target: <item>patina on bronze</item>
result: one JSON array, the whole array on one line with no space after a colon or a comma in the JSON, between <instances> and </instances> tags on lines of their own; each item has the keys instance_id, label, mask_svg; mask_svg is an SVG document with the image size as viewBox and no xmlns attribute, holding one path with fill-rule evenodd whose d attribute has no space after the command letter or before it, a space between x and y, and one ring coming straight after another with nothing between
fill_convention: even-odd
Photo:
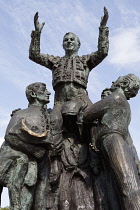
<instances>
[{"instance_id":1,"label":"patina on bronze","mask_svg":"<svg viewBox=\"0 0 140 210\"><path fill-rule=\"evenodd\" d=\"M65 33L63 40L63 46L65 53L63 57L48 55L40 53L40 38L42 29L45 23L40 24L38 20L38 13L35 14L34 19L35 31L32 31L31 38L31 43L29 51L29 58L35 62L39 64L44 66L52 71L52 83L55 93L54 103L54 107L52 112L50 121L51 127L51 132L54 144L56 145L57 151L63 141L62 126L63 128L63 119L61 111L62 105L66 102L70 100L75 100L76 106L83 106L86 102L87 107L92 105L92 103L88 96L86 88L87 88L88 77L91 70L104 60L103 59L107 56L108 52L109 43L108 38L109 30L106 26L108 19L108 12L106 8L104 8L104 15L101 19L99 30L98 47L97 51L87 55L79 56L78 51L80 47L80 39L76 35L71 32ZM60 178L63 165L62 166L61 156L56 154L55 149L51 156L51 171L50 180L52 185L52 193L56 194L53 197L58 194L57 189L59 192L59 186L55 187L59 185ZM58 198L57 201L52 203L54 205L59 206ZM56 189L53 191L53 186ZM79 129L81 129L79 124ZM87 146L88 148L88 141Z\"/></svg>"},{"instance_id":2,"label":"patina on bronze","mask_svg":"<svg viewBox=\"0 0 140 210\"><path fill-rule=\"evenodd\" d=\"M34 208L35 210L41 209L45 209L46 205L46 195L48 188L48 177L50 165L48 157L48 150L51 146L50 139L49 123L48 122L49 117L46 108L46 104L49 103L49 98L50 92L46 88L46 84L37 82L30 85L26 88L26 95L29 102L29 108L21 110L16 110L12 113L12 117L7 128L5 136L5 141L1 147L0 156L0 182L1 186L8 187L9 192L10 204L10 210L26 210Z\"/></svg>"},{"instance_id":3,"label":"patina on bronze","mask_svg":"<svg viewBox=\"0 0 140 210\"><path fill-rule=\"evenodd\" d=\"M139 172L140 165L137 154L131 139L128 129L131 117L131 113L129 104L127 100L131 98L136 96L140 87L140 82L139 78L132 74L128 74L128 75L120 77L113 83L110 89L111 93L110 95L108 89L106 93L102 95L107 97L98 102L94 104L85 111L83 121L86 123L91 123L97 119L98 119L97 127L95 133L95 128L93 135L96 133L96 144L99 150L103 157L103 161L105 166L106 171L108 171L108 176L110 176L115 187L109 194L110 198L110 209L126 209L124 210L133 209L139 209L140 205L140 185ZM117 197L113 195L115 199L111 198L114 192L116 193ZM108 192L106 186L106 190L104 193ZM99 180L102 178L100 176Z\"/></svg>"},{"instance_id":4,"label":"patina on bronze","mask_svg":"<svg viewBox=\"0 0 140 210\"><path fill-rule=\"evenodd\" d=\"M40 53L40 38L42 29L45 23L39 24L38 17L38 13L35 14L34 19L35 31L32 31L31 38L32 36L29 52L29 58L35 62L39 64L44 66L52 71L52 83L55 93L54 106L52 116L52 124L54 125L52 128L52 133L55 135L62 130L62 121L61 108L63 103L74 98L75 98L83 104L86 100L87 105L91 105L92 104L89 98L86 90L88 79L89 74L91 70L95 67L107 56L109 43L108 38L109 31L106 25L108 18L108 12L106 8L104 8L104 16L102 17L99 29L98 50L88 55L78 56L78 52L80 45L80 41L78 37L74 34L70 32L66 33L63 39L63 47L65 51L65 56L61 57L57 56L48 55Z\"/></svg>"},{"instance_id":5,"label":"patina on bronze","mask_svg":"<svg viewBox=\"0 0 140 210\"><path fill-rule=\"evenodd\" d=\"M45 23L40 24L38 20L38 13L35 14L34 19L35 30L31 33L31 43L29 51L29 58L37 63L42 65L51 70L53 78L52 83L55 92L54 107L52 110L47 110L46 104L49 103L49 94L44 83L33 83L26 88L26 95L29 102L29 107L23 110L19 109L14 110L11 115L11 119L6 132L5 139L0 151L0 193L3 186L8 187L10 195L10 210L77 210L81 209L88 210L138 210L140 205L140 163L128 129L131 114L129 104L127 100L137 95L140 84L139 78L132 74L120 77L112 84L111 88L105 89L102 93L102 99L94 104L90 100L86 89L90 71L100 63L108 55L108 29L106 26L108 18L108 11L104 7L104 16L102 17L99 29L98 50L88 55L79 56L78 51L81 43L79 38L71 32L65 34L63 40L63 47L66 53L63 57L47 55L40 53L40 38L42 29Z\"/></svg>"}]
</instances>

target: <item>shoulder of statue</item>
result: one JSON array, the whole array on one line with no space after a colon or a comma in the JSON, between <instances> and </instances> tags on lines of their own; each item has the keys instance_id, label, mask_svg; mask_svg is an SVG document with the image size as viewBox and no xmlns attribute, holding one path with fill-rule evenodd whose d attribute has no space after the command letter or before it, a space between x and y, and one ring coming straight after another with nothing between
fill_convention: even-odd
<instances>
[{"instance_id":1,"label":"shoulder of statue","mask_svg":"<svg viewBox=\"0 0 140 210\"><path fill-rule=\"evenodd\" d=\"M10 115L12 118L14 114L21 110L21 108L16 108L18 109L14 109Z\"/></svg>"},{"instance_id":2,"label":"shoulder of statue","mask_svg":"<svg viewBox=\"0 0 140 210\"><path fill-rule=\"evenodd\" d=\"M85 55L82 55L81 58L83 60L89 59L87 58L91 55L89 54Z\"/></svg>"},{"instance_id":3,"label":"shoulder of statue","mask_svg":"<svg viewBox=\"0 0 140 210\"><path fill-rule=\"evenodd\" d=\"M86 55L82 55L80 58L80 59L83 63L87 63L85 62L89 61L89 59L90 59L92 54L88 54Z\"/></svg>"},{"instance_id":4,"label":"shoulder of statue","mask_svg":"<svg viewBox=\"0 0 140 210\"><path fill-rule=\"evenodd\" d=\"M115 101L115 103L119 103L120 104L122 102L127 101L127 100L121 89L118 89L116 90L109 96L112 97L113 101Z\"/></svg>"},{"instance_id":5,"label":"shoulder of statue","mask_svg":"<svg viewBox=\"0 0 140 210\"><path fill-rule=\"evenodd\" d=\"M33 117L36 113L37 115L37 108L39 110L39 106L38 108L34 107L35 106L29 106L28 108L24 109L20 109L16 111L14 109L14 115L13 113L12 118L18 118L16 119L26 118L27 116L27 118L31 116L31 113L33 113Z\"/></svg>"},{"instance_id":6,"label":"shoulder of statue","mask_svg":"<svg viewBox=\"0 0 140 210\"><path fill-rule=\"evenodd\" d=\"M50 62L54 64L60 61L62 57L58 56L51 55L47 54L47 58L48 58Z\"/></svg>"},{"instance_id":7,"label":"shoulder of statue","mask_svg":"<svg viewBox=\"0 0 140 210\"><path fill-rule=\"evenodd\" d=\"M23 117L27 111L28 109L29 108L25 109L19 109L21 108L13 110L11 114L11 118L19 118L19 119Z\"/></svg>"},{"instance_id":8,"label":"shoulder of statue","mask_svg":"<svg viewBox=\"0 0 140 210\"><path fill-rule=\"evenodd\" d=\"M83 62L88 60L90 55L91 54L87 54L87 55L78 56L77 58L81 61Z\"/></svg>"}]
</instances>

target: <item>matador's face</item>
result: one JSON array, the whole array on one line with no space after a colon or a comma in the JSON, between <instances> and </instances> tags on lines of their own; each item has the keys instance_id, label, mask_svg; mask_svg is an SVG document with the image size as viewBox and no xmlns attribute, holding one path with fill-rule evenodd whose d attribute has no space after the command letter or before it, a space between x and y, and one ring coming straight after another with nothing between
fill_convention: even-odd
<instances>
[{"instance_id":1,"label":"matador's face","mask_svg":"<svg viewBox=\"0 0 140 210\"><path fill-rule=\"evenodd\" d=\"M80 46L80 42L78 40L77 36L72 33L69 33L65 35L63 41L63 47L66 52L70 52L69 51L73 52L77 52Z\"/></svg>"}]
</instances>

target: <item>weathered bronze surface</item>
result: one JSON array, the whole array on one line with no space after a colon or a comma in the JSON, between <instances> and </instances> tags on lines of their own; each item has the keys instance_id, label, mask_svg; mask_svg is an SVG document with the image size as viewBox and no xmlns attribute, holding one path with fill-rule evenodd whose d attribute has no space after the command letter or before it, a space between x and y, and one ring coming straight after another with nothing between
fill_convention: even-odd
<instances>
[{"instance_id":1,"label":"weathered bronze surface","mask_svg":"<svg viewBox=\"0 0 140 210\"><path fill-rule=\"evenodd\" d=\"M139 173L140 175L139 166L140 166L137 154L130 136L128 128L130 122L131 116L130 108L129 104L127 100L137 95L140 86L140 80L136 76L132 74L127 75L119 78L112 85L109 93L109 89L103 92L102 97L103 99L89 107L84 113L83 122L87 123L91 123L98 119L96 123L96 128L94 125L92 132L94 137L93 146L99 150L99 152L102 156L102 161L104 165L104 173L107 179L104 179L104 183L107 182L106 189L101 186L100 191L104 193L108 193L108 199L109 203L108 209L139 209L140 205L140 184ZM99 184L102 174L100 174L97 182L97 186ZM107 190L107 186L114 187L114 189ZM116 197L114 194L115 191Z\"/></svg>"},{"instance_id":2,"label":"weathered bronze surface","mask_svg":"<svg viewBox=\"0 0 140 210\"><path fill-rule=\"evenodd\" d=\"M42 29L45 23L40 24L38 20L38 13L35 14L34 21L35 30L31 33L31 42L29 52L29 58L35 62L46 67L52 71L52 84L55 92L54 105L53 110L47 110L46 104L49 103L49 97L50 93L46 90L46 85L42 83L34 83L28 86L26 90L26 95L29 102L29 107L23 110L17 109L12 112L11 117L5 136L5 141L2 146L0 152L0 191L4 185L9 188L10 206L10 210L118 210L139 210L140 206L140 165L136 150L133 144L128 128L131 116L130 106L127 100L137 95L140 85L140 80L135 75L131 74L120 77L113 83L111 87L104 90L101 95L101 100L94 104L90 100L86 89L90 71L100 63L101 63L108 53L108 36L109 32L106 26L108 19L108 11L104 7L104 15L101 19L99 30L98 49L97 51L88 55L79 56L78 52L80 45L80 40L76 35L70 32L66 33L63 39L63 47L65 51L65 56L61 57L57 56L47 55L40 53L40 38Z\"/></svg>"},{"instance_id":3,"label":"weathered bronze surface","mask_svg":"<svg viewBox=\"0 0 140 210\"><path fill-rule=\"evenodd\" d=\"M66 106L65 102L72 100L73 104L67 104L67 109L71 109L70 116L75 115L75 120L78 112L78 108L77 109L75 114L73 110L77 105L80 108L83 104L87 103L87 107L91 105L92 103L89 98L86 90L88 79L89 74L91 70L95 67L107 56L108 52L108 35L109 31L106 25L108 18L108 12L106 8L104 8L104 15L101 21L99 30L98 49L97 51L88 55L78 56L78 51L80 47L80 41L78 37L74 34L70 32L66 33L63 39L63 47L65 51L65 57L53 56L47 55L40 53L40 39L41 31L45 23L39 24L38 19L38 13L36 13L34 19L35 31L32 31L31 37L32 37L29 53L29 58L37 63L42 65L52 70L52 75L53 77L52 84L55 91L54 107L52 112L50 121L51 127L51 133L53 137L53 141L57 146L62 144L64 148L68 146L68 144L70 152L72 148L71 144L75 145L75 153L77 150L77 157L81 149L78 147L76 147L78 141L80 146L80 139L81 139L80 135L78 140L77 134L72 134L75 136L68 135L68 133L64 139L64 133L62 132L62 128L65 127L64 120L67 122L64 116L62 117L61 110L65 108L61 106ZM66 168L71 168L70 172L67 174L64 173L69 169L65 169L65 165L62 160L63 152L59 156L55 154L57 152L53 152L50 159L51 161L51 170L50 179L52 186L53 196L57 195L56 202L52 202L53 206L50 208L56 208L60 205L60 209L68 209L66 208L74 209L81 208L80 205L87 209L93 209L94 204L93 197L92 182L90 185L89 192L88 194L86 189L88 185L84 184L78 184L82 187L78 190L86 193L82 195L75 194L76 199L72 203L70 202L71 198L72 192L70 194L69 184L69 179L67 182L65 188L61 187L66 180L61 181L63 177L70 176L74 177L76 172L76 176L84 181L86 175L82 175L81 167L78 163L74 165L68 161L69 165L70 166ZM66 149L66 153L65 160L69 155L73 155L73 162L75 158L75 163L78 161L73 153L69 154L69 153ZM88 154L87 152L86 159L87 159L86 168L88 169L89 161ZM71 191L79 193L75 191L77 187L76 185L72 187ZM85 152L88 147L88 140L84 148L83 146ZM86 194L87 202L81 200ZM67 142L70 137L72 137L70 145ZM77 128L80 133L81 127L80 124ZM91 174L88 172L82 172L86 174L86 173ZM79 170L79 173L74 171ZM91 180L90 176L88 179ZM66 193L67 190L69 193Z\"/></svg>"},{"instance_id":4,"label":"weathered bronze surface","mask_svg":"<svg viewBox=\"0 0 140 210\"><path fill-rule=\"evenodd\" d=\"M10 210L32 209L32 205L35 209L45 209L46 203L46 194L48 189L48 178L49 174L50 162L48 158L48 150L51 146L49 126L49 117L46 108L46 104L49 103L49 97L50 93L46 89L46 85L42 83L33 83L26 88L26 92L27 98L29 102L29 108L22 110L16 110L12 113L12 117L7 128L5 136L5 141L2 146L0 152L0 182L1 186L8 187L9 192L10 204Z\"/></svg>"}]
</instances>

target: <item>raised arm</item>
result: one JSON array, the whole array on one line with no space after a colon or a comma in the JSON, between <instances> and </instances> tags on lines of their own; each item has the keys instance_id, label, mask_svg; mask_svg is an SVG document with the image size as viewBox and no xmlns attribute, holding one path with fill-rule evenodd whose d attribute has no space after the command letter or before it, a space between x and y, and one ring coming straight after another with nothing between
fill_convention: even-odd
<instances>
[{"instance_id":1,"label":"raised arm","mask_svg":"<svg viewBox=\"0 0 140 210\"><path fill-rule=\"evenodd\" d=\"M40 24L38 20L38 12L37 12L34 17L34 23L35 29L36 30L32 31L31 36L31 42L29 50L29 59L30 59L35 62L50 69L52 69L52 63L49 58L51 56L40 53L40 42L41 32L45 23Z\"/></svg>"},{"instance_id":2,"label":"raised arm","mask_svg":"<svg viewBox=\"0 0 140 210\"><path fill-rule=\"evenodd\" d=\"M104 6L104 15L105 16L101 17L101 20L99 30L98 46L98 50L90 55L90 58L88 62L88 67L89 65L90 70L97 66L100 62L101 63L104 58L108 55L109 43L108 37L109 33L109 30L107 26L106 28L106 26L108 19L109 15L108 17L108 12L106 8Z\"/></svg>"}]
</instances>

